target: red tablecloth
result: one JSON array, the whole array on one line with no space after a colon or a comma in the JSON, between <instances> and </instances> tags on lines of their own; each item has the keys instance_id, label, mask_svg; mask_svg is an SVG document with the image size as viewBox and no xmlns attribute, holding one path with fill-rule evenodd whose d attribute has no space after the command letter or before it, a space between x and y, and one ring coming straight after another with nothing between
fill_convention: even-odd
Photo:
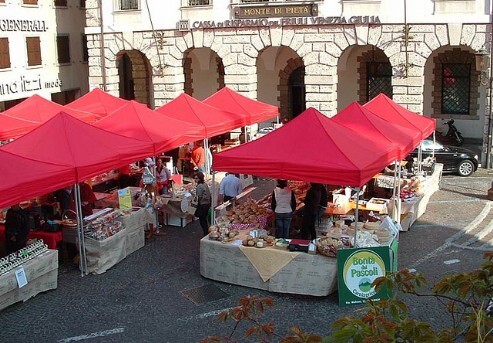
<instances>
[{"instance_id":1,"label":"red tablecloth","mask_svg":"<svg viewBox=\"0 0 493 343\"><path fill-rule=\"evenodd\" d=\"M47 245L49 249L57 249L57 245L62 241L63 235L62 231L52 232L47 232L39 230L37 231L30 231L28 238L37 239L42 239ZM3 245L5 242L5 226L0 224L0 241Z\"/></svg>"}]
</instances>

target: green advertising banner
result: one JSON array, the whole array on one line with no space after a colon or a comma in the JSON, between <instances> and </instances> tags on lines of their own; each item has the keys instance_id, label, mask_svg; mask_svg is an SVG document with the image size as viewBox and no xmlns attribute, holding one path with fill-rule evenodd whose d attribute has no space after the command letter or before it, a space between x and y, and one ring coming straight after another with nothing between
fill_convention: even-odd
<instances>
[{"instance_id":1,"label":"green advertising banner","mask_svg":"<svg viewBox=\"0 0 493 343\"><path fill-rule=\"evenodd\" d=\"M363 303L369 300L367 299L378 300L389 297L388 291L384 289L377 293L372 285L373 281L377 278L386 275L387 271L392 271L396 266L391 255L395 255L388 246L344 249L337 250L338 280L338 285L339 305L344 306ZM397 251L397 242L395 248Z\"/></svg>"}]
</instances>

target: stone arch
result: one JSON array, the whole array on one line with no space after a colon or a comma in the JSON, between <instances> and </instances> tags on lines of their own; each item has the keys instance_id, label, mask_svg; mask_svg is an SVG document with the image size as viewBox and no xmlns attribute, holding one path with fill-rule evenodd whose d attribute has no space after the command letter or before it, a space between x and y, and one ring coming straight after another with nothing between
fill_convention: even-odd
<instances>
[{"instance_id":1,"label":"stone arch","mask_svg":"<svg viewBox=\"0 0 493 343\"><path fill-rule=\"evenodd\" d=\"M288 121L294 117L292 103L292 90L290 86L290 76L296 71L304 73L304 69L305 67L302 58L298 57L289 59L286 66L279 74L279 93L280 113L280 117L282 122Z\"/></svg>"},{"instance_id":2,"label":"stone arch","mask_svg":"<svg viewBox=\"0 0 493 343\"><path fill-rule=\"evenodd\" d=\"M215 51L209 48L190 48L185 51L183 56L184 88L184 92L189 95L203 100L204 99L225 86L224 76L225 72L223 61ZM198 80L203 80L207 82L207 85L201 85L198 88L206 90L202 93L197 93L197 89L194 85L194 80L198 83ZM202 76L194 78L194 73Z\"/></svg>"},{"instance_id":3,"label":"stone arch","mask_svg":"<svg viewBox=\"0 0 493 343\"><path fill-rule=\"evenodd\" d=\"M150 93L152 74L152 69L149 60L141 51L135 50L122 50L117 53L116 58L119 80L120 97L138 101L151 107L152 97Z\"/></svg>"},{"instance_id":4,"label":"stone arch","mask_svg":"<svg viewBox=\"0 0 493 343\"><path fill-rule=\"evenodd\" d=\"M369 87L368 77L376 72L368 69L378 65L383 67L384 70L375 71L383 76L386 71L385 69L388 69L388 78L387 78L381 82L388 82L389 84L383 85L382 89L384 94L391 98L393 97L392 84L392 66L387 55L380 49L373 46L368 50L363 52L357 59L359 63L358 70L359 77L357 81L358 87L358 100L362 105L372 99L371 91Z\"/></svg>"},{"instance_id":5,"label":"stone arch","mask_svg":"<svg viewBox=\"0 0 493 343\"><path fill-rule=\"evenodd\" d=\"M471 76L469 90L469 114L476 114L479 109L479 100L480 72L476 70L476 63L474 53L465 49L448 46L440 52L436 53L432 58L428 60L428 63L432 62L433 78L431 84L432 91L431 104L431 115L435 117L445 116L450 117L451 115L446 113L442 113L441 103L442 105L442 75L443 77L442 68L443 64L449 63L468 64L470 65L470 74Z\"/></svg>"}]
</instances>

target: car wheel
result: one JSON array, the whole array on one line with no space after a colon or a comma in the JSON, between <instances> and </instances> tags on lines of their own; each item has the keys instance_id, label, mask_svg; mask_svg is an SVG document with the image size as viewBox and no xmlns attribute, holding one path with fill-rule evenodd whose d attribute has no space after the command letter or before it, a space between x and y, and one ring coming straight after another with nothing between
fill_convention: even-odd
<instances>
[{"instance_id":1,"label":"car wheel","mask_svg":"<svg viewBox=\"0 0 493 343\"><path fill-rule=\"evenodd\" d=\"M473 163L469 160L463 160L458 166L457 171L459 175L464 177L469 176L473 173L475 168Z\"/></svg>"}]
</instances>

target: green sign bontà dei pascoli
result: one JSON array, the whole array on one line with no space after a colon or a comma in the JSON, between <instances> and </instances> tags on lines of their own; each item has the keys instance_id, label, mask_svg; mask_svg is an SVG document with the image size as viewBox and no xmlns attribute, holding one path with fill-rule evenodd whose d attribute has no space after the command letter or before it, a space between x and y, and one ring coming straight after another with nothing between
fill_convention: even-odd
<instances>
[{"instance_id":1,"label":"green sign bont\u00e0 dei pascoli","mask_svg":"<svg viewBox=\"0 0 493 343\"><path fill-rule=\"evenodd\" d=\"M373 281L379 277L385 276L387 271L394 269L391 262L391 256L389 246L383 246L381 247L342 249L337 251L338 277L338 283L339 305L344 306L363 303L369 300L367 299L378 300L382 298L387 298L389 295L387 290L383 289L378 293L372 285Z\"/></svg>"}]
</instances>

